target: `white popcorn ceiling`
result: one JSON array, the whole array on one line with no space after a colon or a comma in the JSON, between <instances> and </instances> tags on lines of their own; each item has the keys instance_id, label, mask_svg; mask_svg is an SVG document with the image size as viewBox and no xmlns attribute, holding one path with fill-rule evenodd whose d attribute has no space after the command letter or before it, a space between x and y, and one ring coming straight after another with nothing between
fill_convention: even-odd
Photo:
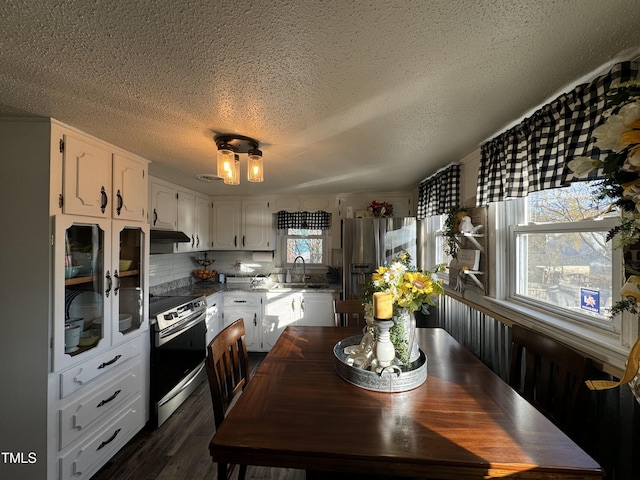
<instances>
[{"instance_id":1,"label":"white popcorn ceiling","mask_svg":"<svg viewBox=\"0 0 640 480\"><path fill-rule=\"evenodd\" d=\"M422 0L270 0L60 1L6 0L0 3L0 114L50 116L151 160L150 173L213 195L244 195L396 191L410 189L440 168L473 152L478 146L605 63L640 46L640 6L636 0L524 0L520 1ZM237 133L258 139L265 157L265 183L253 184L246 181L246 156L242 159L243 175L240 187L198 180L194 175L215 173L213 136L216 132Z\"/></svg>"}]
</instances>

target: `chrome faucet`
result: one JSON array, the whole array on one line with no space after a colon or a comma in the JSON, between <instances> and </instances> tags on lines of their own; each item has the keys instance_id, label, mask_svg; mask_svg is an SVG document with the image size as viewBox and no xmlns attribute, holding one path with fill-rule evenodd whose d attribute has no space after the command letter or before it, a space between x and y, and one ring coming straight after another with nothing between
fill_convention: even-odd
<instances>
[{"instance_id":1,"label":"chrome faucet","mask_svg":"<svg viewBox=\"0 0 640 480\"><path fill-rule=\"evenodd\" d=\"M302 278L302 282L304 283L307 281L306 274L306 267L304 258L302 256L298 256L294 259L293 266L293 270L295 270L298 259L300 259L302 262L303 274Z\"/></svg>"}]
</instances>

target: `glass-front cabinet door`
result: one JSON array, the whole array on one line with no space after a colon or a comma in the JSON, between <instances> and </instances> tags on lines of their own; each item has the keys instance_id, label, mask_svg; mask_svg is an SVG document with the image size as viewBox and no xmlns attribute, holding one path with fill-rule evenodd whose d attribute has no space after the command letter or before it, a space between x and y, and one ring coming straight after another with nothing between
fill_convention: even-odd
<instances>
[{"instance_id":1,"label":"glass-front cabinet door","mask_svg":"<svg viewBox=\"0 0 640 480\"><path fill-rule=\"evenodd\" d=\"M53 337L53 369L57 371L73 364L128 339L134 333L148 329L146 302L148 274L145 260L149 242L148 224L128 225L124 222L58 214L54 219L54 314Z\"/></svg>"},{"instance_id":2,"label":"glass-front cabinet door","mask_svg":"<svg viewBox=\"0 0 640 480\"><path fill-rule=\"evenodd\" d=\"M112 256L115 270L112 304L113 304L112 343L116 344L126 340L133 334L148 328L148 314L145 310L145 299L147 295L146 276L146 255L148 240L148 225L144 224L137 225L120 221L113 221L112 244Z\"/></svg>"},{"instance_id":3,"label":"glass-front cabinet door","mask_svg":"<svg viewBox=\"0 0 640 480\"><path fill-rule=\"evenodd\" d=\"M95 353L109 348L111 344L111 331L109 327L109 319L111 315L111 298L114 279L111 264L111 251L109 247L111 240L111 221L85 217L59 215L54 218L55 226L54 251L54 316L53 369L58 370L72 364L89 355L82 355L88 352Z\"/></svg>"}]
</instances>

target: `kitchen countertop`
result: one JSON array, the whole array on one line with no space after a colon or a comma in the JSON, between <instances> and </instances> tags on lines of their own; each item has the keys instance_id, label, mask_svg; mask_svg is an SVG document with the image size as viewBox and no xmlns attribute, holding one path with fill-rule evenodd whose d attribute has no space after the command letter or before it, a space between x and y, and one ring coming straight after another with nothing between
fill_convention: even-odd
<instances>
[{"instance_id":1,"label":"kitchen countertop","mask_svg":"<svg viewBox=\"0 0 640 480\"><path fill-rule=\"evenodd\" d=\"M207 297L219 292L254 292L259 293L284 292L327 293L335 293L343 291L341 285L337 284L332 284L318 288L301 287L289 287L286 283L282 284L275 284L269 288L253 288L247 285L241 285L213 283L201 283L197 282L189 286L182 287L169 291L165 295L187 296L192 295L201 295Z\"/></svg>"}]
</instances>

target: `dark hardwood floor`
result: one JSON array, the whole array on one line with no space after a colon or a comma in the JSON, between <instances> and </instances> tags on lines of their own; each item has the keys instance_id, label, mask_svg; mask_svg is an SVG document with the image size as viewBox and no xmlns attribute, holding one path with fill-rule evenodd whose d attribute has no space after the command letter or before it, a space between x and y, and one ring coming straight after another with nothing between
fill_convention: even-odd
<instances>
[{"instance_id":1,"label":"dark hardwood floor","mask_svg":"<svg viewBox=\"0 0 640 480\"><path fill-rule=\"evenodd\" d=\"M205 381L162 426L155 430L143 429L127 444L99 471L93 476L91 480L147 480L151 479L174 480L197 480L202 479L217 480L217 465L213 463L208 450L208 445L215 431L210 394ZM301 470L269 468L248 466L246 479L305 480L305 472ZM265 355L251 353L250 358L250 368L253 373ZM237 468L232 478L237 478Z\"/></svg>"}]
</instances>

